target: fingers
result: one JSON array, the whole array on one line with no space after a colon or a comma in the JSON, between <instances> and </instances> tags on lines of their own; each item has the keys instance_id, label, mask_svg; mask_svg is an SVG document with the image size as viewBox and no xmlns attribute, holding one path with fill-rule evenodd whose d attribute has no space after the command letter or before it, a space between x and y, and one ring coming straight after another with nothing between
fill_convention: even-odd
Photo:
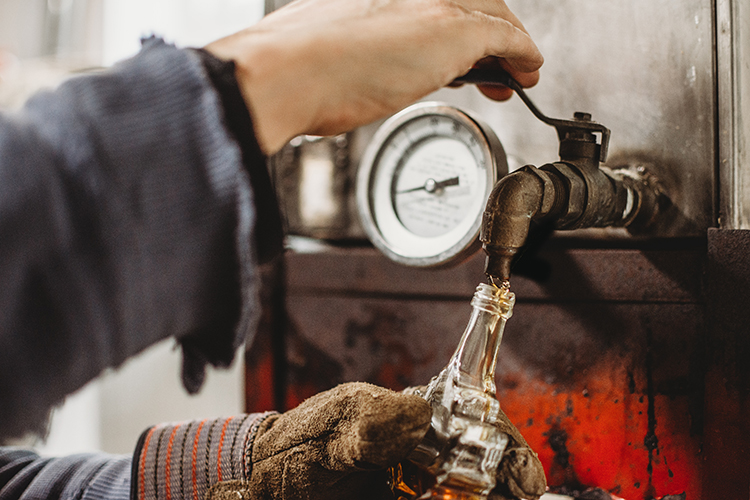
<instances>
[{"instance_id":1,"label":"fingers","mask_svg":"<svg viewBox=\"0 0 750 500\"><path fill-rule=\"evenodd\" d=\"M503 455L500 467L497 473L497 490L503 497L510 498L536 499L546 491L546 479L543 467L537 455L532 451L523 437L516 427L501 410L496 426L511 437L510 441Z\"/></svg>"},{"instance_id":2,"label":"fingers","mask_svg":"<svg viewBox=\"0 0 750 500\"><path fill-rule=\"evenodd\" d=\"M531 87L539 81L539 69L543 63L543 57L534 43L526 32L516 26L510 21L475 12L473 16L477 19L479 25L484 31L481 39L486 41L483 57L476 66L483 67L499 66L509 72L522 87ZM478 86L481 92L491 99L502 101L509 99L513 93L510 89L499 86Z\"/></svg>"},{"instance_id":3,"label":"fingers","mask_svg":"<svg viewBox=\"0 0 750 500\"><path fill-rule=\"evenodd\" d=\"M327 450L327 454L332 460L329 466L342 470L347 468L358 469L381 468L397 464L420 442L429 428L432 412L428 403L418 396L398 393L384 388L364 383L347 383L313 397L298 408L322 421L327 421L326 430L310 437ZM289 414L300 423L296 411L292 410Z\"/></svg>"},{"instance_id":4,"label":"fingers","mask_svg":"<svg viewBox=\"0 0 750 500\"><path fill-rule=\"evenodd\" d=\"M505 87L491 86L487 86L477 85L478 89L487 97L496 101L505 101L511 98L514 92L509 88Z\"/></svg>"},{"instance_id":5,"label":"fingers","mask_svg":"<svg viewBox=\"0 0 750 500\"><path fill-rule=\"evenodd\" d=\"M483 30L482 40L486 40L485 57L477 64L482 67L498 65L510 73L522 87L531 87L539 81L539 70L544 60L539 50L520 21L501 0L465 0L464 7L473 10L473 15ZM480 91L492 99L501 101L509 99L512 95L512 90L503 87L493 86L479 86Z\"/></svg>"},{"instance_id":6,"label":"fingers","mask_svg":"<svg viewBox=\"0 0 750 500\"><path fill-rule=\"evenodd\" d=\"M404 458L420 441L429 427L432 412L430 406L421 397L397 393L381 387L363 383L347 383L314 396L276 419L256 442L252 460L259 461L304 446L326 451L322 456L329 457L325 467L341 471L393 465ZM321 456L319 452L310 454L310 461Z\"/></svg>"},{"instance_id":7,"label":"fingers","mask_svg":"<svg viewBox=\"0 0 750 500\"><path fill-rule=\"evenodd\" d=\"M484 21L484 33L487 41L486 56L499 56L508 62L510 71L514 73L533 73L540 68L544 60L539 50L528 34L514 25L508 20L477 13L476 15L482 17Z\"/></svg>"},{"instance_id":8,"label":"fingers","mask_svg":"<svg viewBox=\"0 0 750 500\"><path fill-rule=\"evenodd\" d=\"M520 85L525 88L534 86L539 81L539 71L535 71L530 73L523 73L514 70L510 63L507 60L494 58L486 58L480 62L477 66L485 68L489 67L498 66L509 72ZM513 95L513 91L507 87L499 86L481 86L477 86L481 92L493 100L502 101L509 99Z\"/></svg>"},{"instance_id":9,"label":"fingers","mask_svg":"<svg viewBox=\"0 0 750 500\"><path fill-rule=\"evenodd\" d=\"M480 41L486 44L484 56L495 56L507 59L515 71L529 73L539 69L543 62L543 57L529 35L525 27L502 0L455 0L454 5L464 10L472 17L478 26L466 31L474 42ZM482 30L482 35L477 37L476 28Z\"/></svg>"},{"instance_id":10,"label":"fingers","mask_svg":"<svg viewBox=\"0 0 750 500\"><path fill-rule=\"evenodd\" d=\"M385 498L381 490L387 486L383 474L372 474L373 470L393 465L404 459L423 437L429 426L431 415L430 406L418 396L401 394L373 385L361 383L348 383L318 394L283 415L268 417L258 429L250 450L252 469L249 481L258 498L289 500L304 498L315 500L362 499Z\"/></svg>"}]
</instances>

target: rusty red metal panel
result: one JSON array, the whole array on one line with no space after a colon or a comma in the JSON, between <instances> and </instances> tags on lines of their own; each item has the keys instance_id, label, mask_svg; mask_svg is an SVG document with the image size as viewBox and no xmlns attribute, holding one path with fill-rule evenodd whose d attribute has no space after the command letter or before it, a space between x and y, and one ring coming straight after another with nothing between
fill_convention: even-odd
<instances>
[{"instance_id":1,"label":"rusty red metal panel","mask_svg":"<svg viewBox=\"0 0 750 500\"><path fill-rule=\"evenodd\" d=\"M543 460L552 487L597 486L631 500L688 492L688 498L699 498L701 483L700 439L690 429L700 417L701 377L694 378L701 326L702 306L690 304L593 304L563 305L524 303L522 299L508 325L500 355L498 381L500 403ZM290 351L290 389L287 402L292 406L308 396L346 380L363 380L396 389L425 383L445 365L457 343L469 316L469 303L462 300L447 301L295 296L290 311L295 346ZM321 376L321 366L327 366L328 377Z\"/></svg>"},{"instance_id":2,"label":"rusty red metal panel","mask_svg":"<svg viewBox=\"0 0 750 500\"><path fill-rule=\"evenodd\" d=\"M747 304L750 277L748 232L717 232L709 236L708 249L696 243L684 249L547 249L536 256L550 264L550 278L542 283L516 277L511 285L519 297L515 314L508 324L500 356L497 383L502 406L542 457L552 487L598 486L628 500L651 499L684 492L688 499L747 499L750 495L750 326L750 308ZM252 382L272 378L270 391L250 398L257 405L293 406L306 397L346 380L365 380L396 389L427 382L448 360L469 317L468 301L482 273L481 255L454 269L434 271L405 268L389 262L369 248L289 256L283 353L257 355ZM284 369L283 391L279 391L279 365Z\"/></svg>"},{"instance_id":3,"label":"rusty red metal panel","mask_svg":"<svg viewBox=\"0 0 750 500\"><path fill-rule=\"evenodd\" d=\"M687 493L687 498L701 498L701 476L700 439L690 434L690 402L684 397L676 398L660 395L649 396L621 385L629 377L624 366L602 366L591 371L584 391L567 392L552 384L515 377L513 389L501 389L502 406L538 453L545 467L550 487L554 489L583 490L587 486L595 486L627 499L648 499L671 494Z\"/></svg>"},{"instance_id":4,"label":"rusty red metal panel","mask_svg":"<svg viewBox=\"0 0 750 500\"><path fill-rule=\"evenodd\" d=\"M543 460L551 486L571 488L581 485L598 487L628 499L647 499L685 492L689 498L700 498L702 465L700 431L702 423L703 367L703 306L695 304L527 304L520 302L507 327L498 382L500 402L511 419L516 423Z\"/></svg>"}]
</instances>

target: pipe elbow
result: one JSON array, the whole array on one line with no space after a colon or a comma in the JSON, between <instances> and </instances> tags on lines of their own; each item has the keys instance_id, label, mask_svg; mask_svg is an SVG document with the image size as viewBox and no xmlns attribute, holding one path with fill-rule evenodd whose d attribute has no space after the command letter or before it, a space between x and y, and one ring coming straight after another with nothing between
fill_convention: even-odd
<instances>
[{"instance_id":1,"label":"pipe elbow","mask_svg":"<svg viewBox=\"0 0 750 500\"><path fill-rule=\"evenodd\" d=\"M489 197L483 217L480 233L480 239L487 254L485 270L487 275L504 280L509 279L512 260L526 242L531 222L542 210L545 198L545 191L552 189L550 181L544 173L533 167L528 166L503 178L497 183Z\"/></svg>"}]
</instances>

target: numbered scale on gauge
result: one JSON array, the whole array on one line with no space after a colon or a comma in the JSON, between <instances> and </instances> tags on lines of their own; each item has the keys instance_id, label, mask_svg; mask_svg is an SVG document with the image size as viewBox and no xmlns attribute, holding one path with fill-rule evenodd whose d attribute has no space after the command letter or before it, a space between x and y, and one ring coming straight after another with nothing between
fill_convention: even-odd
<instances>
[{"instance_id":1,"label":"numbered scale on gauge","mask_svg":"<svg viewBox=\"0 0 750 500\"><path fill-rule=\"evenodd\" d=\"M505 152L494 132L478 119L454 107L439 103L419 103L404 110L386 121L376 133L364 154L357 180L357 201L363 225L372 242L392 260L408 265L424 267L446 265L463 259L479 247L478 235L485 204L496 181L508 172Z\"/></svg>"}]
</instances>

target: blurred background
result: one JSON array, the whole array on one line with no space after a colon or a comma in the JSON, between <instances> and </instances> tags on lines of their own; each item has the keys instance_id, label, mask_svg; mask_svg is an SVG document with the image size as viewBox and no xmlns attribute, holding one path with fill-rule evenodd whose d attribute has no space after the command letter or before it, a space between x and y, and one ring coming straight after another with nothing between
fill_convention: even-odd
<instances>
[{"instance_id":1,"label":"blurred background","mask_svg":"<svg viewBox=\"0 0 750 500\"><path fill-rule=\"evenodd\" d=\"M199 46L253 24L263 16L264 0L0 0L0 109L11 110L19 107L30 94L39 89L54 86L72 74L108 66L138 52L141 37L156 34L179 46ZM244 365L240 354L230 371L210 371L205 388L195 397L188 396L180 384L180 352L174 346L174 340L166 340L131 360L118 370L107 373L69 398L53 415L49 436L43 441L29 439L26 444L37 445L45 455L100 450L116 453L131 453L139 435L146 427L160 422L236 414L244 410Z\"/></svg>"},{"instance_id":2,"label":"blurred background","mask_svg":"<svg viewBox=\"0 0 750 500\"><path fill-rule=\"evenodd\" d=\"M596 488L626 498L748 499L750 460L750 310L746 304L750 283L750 118L750 6L741 0L507 0L509 7L522 19L546 58L541 82L527 93L548 117L570 117L574 111L586 111L612 131L608 167L640 166L659 178L669 199L651 233L634 237L621 230L600 229L558 233L527 252L526 276L516 270L513 285L518 300L501 349L496 381L503 408L541 457L551 488L558 492ZM290 142L269 164L290 235L286 257L265 272L263 319L245 367L239 362L228 372L213 372L199 397L187 397L179 384L179 354L167 340L73 396L55 415L44 453L65 453L90 449L130 453L142 428L159 422L292 407L308 396L345 381L363 380L395 389L426 383L448 361L467 319L469 298L484 273L481 253L454 268L437 270L399 267L369 245L360 224L352 189L362 152L373 136L375 125L333 138L301 137ZM179 46L197 46L250 25L287 0L0 0L0 108L13 109L39 86L51 86L73 73L104 67L137 52L140 38L154 33ZM493 128L503 145L512 170L526 164L542 165L558 158L555 131L535 118L518 98L502 104L491 102L469 85L459 89L444 89L429 97L477 114Z\"/></svg>"},{"instance_id":3,"label":"blurred background","mask_svg":"<svg viewBox=\"0 0 750 500\"><path fill-rule=\"evenodd\" d=\"M252 24L261 18L264 10L264 0L0 0L0 107L17 106L30 89L56 83L63 74L108 65L138 52L141 37L156 34L180 46L200 46Z\"/></svg>"}]
</instances>

